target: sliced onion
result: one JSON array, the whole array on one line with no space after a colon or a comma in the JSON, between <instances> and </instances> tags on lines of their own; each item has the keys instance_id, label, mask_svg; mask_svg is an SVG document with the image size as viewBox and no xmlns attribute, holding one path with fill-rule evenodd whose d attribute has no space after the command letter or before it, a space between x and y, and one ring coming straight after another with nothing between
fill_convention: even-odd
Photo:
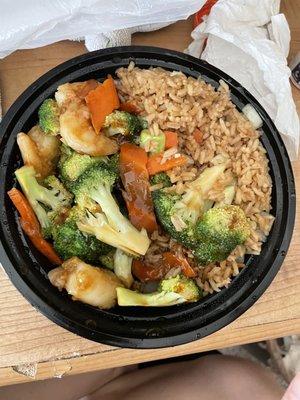
<instances>
[{"instance_id":1,"label":"sliced onion","mask_svg":"<svg viewBox=\"0 0 300 400\"><path fill-rule=\"evenodd\" d=\"M247 104L242 110L243 113L253 126L255 130L261 127L263 123L263 122L260 116L253 106L251 104Z\"/></svg>"}]
</instances>

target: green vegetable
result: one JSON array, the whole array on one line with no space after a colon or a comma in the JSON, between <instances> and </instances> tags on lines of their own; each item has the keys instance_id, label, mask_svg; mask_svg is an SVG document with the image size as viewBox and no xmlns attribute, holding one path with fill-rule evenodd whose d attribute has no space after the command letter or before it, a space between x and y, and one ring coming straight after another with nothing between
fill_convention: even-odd
<instances>
[{"instance_id":1,"label":"green vegetable","mask_svg":"<svg viewBox=\"0 0 300 400\"><path fill-rule=\"evenodd\" d=\"M157 292L145 294L123 288L117 288L117 294L118 304L121 306L168 306L188 302L194 302L200 299L201 293L194 281L183 276L179 275L168 279L162 280L160 284Z\"/></svg>"},{"instance_id":2,"label":"green vegetable","mask_svg":"<svg viewBox=\"0 0 300 400\"><path fill-rule=\"evenodd\" d=\"M111 193L112 187L116 179L116 175L106 164L101 164L90 168L82 174L72 188L77 204L86 210L86 215L78 222L78 226L81 231L94 235L98 239L112 246L120 249L127 253L134 255L144 255L149 247L150 241L144 231L139 232L120 211L119 207Z\"/></svg>"},{"instance_id":3,"label":"green vegetable","mask_svg":"<svg viewBox=\"0 0 300 400\"><path fill-rule=\"evenodd\" d=\"M76 152L69 147L63 144L61 151L61 156L60 160L58 164L59 173L62 180L68 187L71 187L72 185L79 177L82 174L89 168L95 165L99 165L100 163L107 162L107 157L95 157L83 154L80 154Z\"/></svg>"},{"instance_id":4,"label":"green vegetable","mask_svg":"<svg viewBox=\"0 0 300 400\"><path fill-rule=\"evenodd\" d=\"M190 302L199 300L201 293L199 288L196 284L193 279L188 278L182 275L176 275L178 276L168 278L161 281L159 287L159 291L170 292L174 292L179 294L185 298L185 300Z\"/></svg>"},{"instance_id":5,"label":"green vegetable","mask_svg":"<svg viewBox=\"0 0 300 400\"><path fill-rule=\"evenodd\" d=\"M225 260L237 245L244 243L250 232L249 224L243 210L237 206L223 206L211 208L213 202L208 202L205 199L202 206L203 215L194 222L195 216L195 209L185 210L184 214L180 214L178 204L181 204L183 196L167 193L163 189L152 192L152 197L155 211L158 220L166 232L174 239L193 251L196 259L200 264L205 265L213 262ZM185 220L181 217L185 215Z\"/></svg>"},{"instance_id":6,"label":"green vegetable","mask_svg":"<svg viewBox=\"0 0 300 400\"><path fill-rule=\"evenodd\" d=\"M59 133L60 129L60 125L59 120L60 112L59 107L57 103L54 99L46 99L42 104L39 109L38 113L39 119L39 124L41 128L45 133L53 135L57 135Z\"/></svg>"},{"instance_id":7,"label":"green vegetable","mask_svg":"<svg viewBox=\"0 0 300 400\"><path fill-rule=\"evenodd\" d=\"M131 269L133 258L119 249L117 249L114 256L114 272L116 275L122 282L127 288L130 288L133 282L133 277L131 271Z\"/></svg>"},{"instance_id":8,"label":"green vegetable","mask_svg":"<svg viewBox=\"0 0 300 400\"><path fill-rule=\"evenodd\" d=\"M160 172L150 178L150 184L151 186L159 184L162 184L162 188L173 186L172 185L171 181L168 175L164 172Z\"/></svg>"},{"instance_id":9,"label":"green vegetable","mask_svg":"<svg viewBox=\"0 0 300 400\"><path fill-rule=\"evenodd\" d=\"M153 203L157 218L164 230L174 239L180 243L184 244L186 247L190 248L194 246L195 242L194 232L194 228L192 224L184 224L185 227L177 231L172 220L175 212L175 205L181 200L182 196L171 193L167 193L162 190L157 190L152 193L152 197Z\"/></svg>"},{"instance_id":10,"label":"green vegetable","mask_svg":"<svg viewBox=\"0 0 300 400\"><path fill-rule=\"evenodd\" d=\"M146 152L150 152L152 154L160 153L160 152L164 151L165 145L165 136L162 131L161 134L155 136L151 134L149 130L147 129L143 129L140 134L140 136L139 143L140 147L144 148Z\"/></svg>"},{"instance_id":11,"label":"green vegetable","mask_svg":"<svg viewBox=\"0 0 300 400\"><path fill-rule=\"evenodd\" d=\"M95 238L94 236L85 234L80 231L77 226L77 221L83 217L84 211L77 206L74 206L71 210L67 218L64 223L57 225L53 228L53 244L56 251L64 261L74 256L78 257L86 262L99 264L101 257L105 257L111 250L111 247Z\"/></svg>"},{"instance_id":12,"label":"green vegetable","mask_svg":"<svg viewBox=\"0 0 300 400\"><path fill-rule=\"evenodd\" d=\"M140 116L136 117L139 119L142 131L143 129L147 129L148 128L148 124L147 120Z\"/></svg>"},{"instance_id":13,"label":"green vegetable","mask_svg":"<svg viewBox=\"0 0 300 400\"><path fill-rule=\"evenodd\" d=\"M244 212L240 207L233 205L221 207L211 209L206 212L201 220L197 222L195 229L195 234L201 245L201 246L196 249L195 254L198 261L202 264L207 264L216 261L220 261L228 257L237 245L243 244L250 234L250 228L249 223ZM210 245L212 249L208 252L207 247ZM223 258L220 260L221 254Z\"/></svg>"},{"instance_id":14,"label":"green vegetable","mask_svg":"<svg viewBox=\"0 0 300 400\"><path fill-rule=\"evenodd\" d=\"M120 111L116 110L107 116L106 117L103 125L105 132L108 136L112 136L117 134L121 134L125 136L131 135L133 136L139 133L142 129L141 121L138 117L134 115L124 111Z\"/></svg>"},{"instance_id":15,"label":"green vegetable","mask_svg":"<svg viewBox=\"0 0 300 400\"><path fill-rule=\"evenodd\" d=\"M188 188L182 196L181 200L176 204L174 210L174 214L179 218L186 224L195 224L199 217L213 205L213 202L206 199L206 195L212 188L217 181L221 176L225 169L225 164L220 164L215 166L207 168L199 175L199 177L189 184Z\"/></svg>"},{"instance_id":16,"label":"green vegetable","mask_svg":"<svg viewBox=\"0 0 300 400\"><path fill-rule=\"evenodd\" d=\"M107 162L109 168L117 175L119 175L119 160L120 156L119 153L113 154L115 155L110 156Z\"/></svg>"},{"instance_id":17,"label":"green vegetable","mask_svg":"<svg viewBox=\"0 0 300 400\"><path fill-rule=\"evenodd\" d=\"M30 166L24 166L14 172L24 194L27 198L35 213L41 225L44 237L50 237L52 233L53 224L60 213L64 212L67 206L68 208L72 201L72 195L68 192L57 178L53 176L47 178L45 181L45 186L43 186L36 180L34 168Z\"/></svg>"},{"instance_id":18,"label":"green vegetable","mask_svg":"<svg viewBox=\"0 0 300 400\"><path fill-rule=\"evenodd\" d=\"M113 250L108 253L107 254L100 257L100 263L105 267L111 270L115 269L114 268L114 260L115 250Z\"/></svg>"}]
</instances>

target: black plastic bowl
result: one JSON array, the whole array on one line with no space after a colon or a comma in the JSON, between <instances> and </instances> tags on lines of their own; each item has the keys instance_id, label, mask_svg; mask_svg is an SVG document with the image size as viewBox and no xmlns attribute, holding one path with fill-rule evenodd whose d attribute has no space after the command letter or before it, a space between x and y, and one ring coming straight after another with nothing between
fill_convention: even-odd
<instances>
[{"instance_id":1,"label":"black plastic bowl","mask_svg":"<svg viewBox=\"0 0 300 400\"><path fill-rule=\"evenodd\" d=\"M248 92L229 76L205 62L179 52L151 47L118 47L86 54L72 59L51 70L36 81L19 97L6 114L1 124L0 171L0 205L1 219L0 223L1 253L0 260L12 282L31 304L49 318L63 327L77 334L92 340L112 345L137 348L152 348L178 345L201 338L227 325L248 309L267 288L278 271L287 252L293 230L295 213L295 190L292 170L286 150L277 130L268 115L256 100ZM58 85L66 82L86 80L92 78L102 80L109 74L114 75L116 69L128 65L131 60L141 68L160 67L171 70L177 70L194 77L200 76L215 87L219 87L219 80L223 79L230 87L232 100L239 109L250 102L264 121L262 129L263 133L261 138L270 162L270 172L273 183L272 201L273 213L276 217L273 227L260 255L248 257L246 266L227 288L196 303L162 308L125 308L117 307L108 311L103 311L72 300L66 293L62 293L52 286L47 278L47 273L52 267L46 259L34 248L23 234L18 221L18 216L6 193L11 188L16 184L14 170L22 164L15 136L21 131L27 132L37 121L37 110L44 99L53 95Z\"/></svg>"}]
</instances>

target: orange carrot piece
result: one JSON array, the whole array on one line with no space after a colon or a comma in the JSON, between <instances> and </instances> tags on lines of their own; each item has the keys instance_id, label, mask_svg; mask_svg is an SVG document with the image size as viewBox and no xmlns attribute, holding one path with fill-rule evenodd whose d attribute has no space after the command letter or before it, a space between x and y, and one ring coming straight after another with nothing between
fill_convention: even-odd
<instances>
[{"instance_id":1,"label":"orange carrot piece","mask_svg":"<svg viewBox=\"0 0 300 400\"><path fill-rule=\"evenodd\" d=\"M132 265L132 274L142 282L161 280L165 276L168 271L167 268L169 268L162 263L161 263L157 265L148 265L141 261L142 260L134 259Z\"/></svg>"},{"instance_id":2,"label":"orange carrot piece","mask_svg":"<svg viewBox=\"0 0 300 400\"><path fill-rule=\"evenodd\" d=\"M175 167L184 165L187 161L187 157L181 155L177 158L173 157L166 160L162 164L161 160L162 161L163 156L162 154L159 154L155 155L149 156L148 160L147 167L149 174L150 175L154 175L157 173L166 171L171 169Z\"/></svg>"},{"instance_id":3,"label":"orange carrot piece","mask_svg":"<svg viewBox=\"0 0 300 400\"><path fill-rule=\"evenodd\" d=\"M192 267L190 265L185 257L180 255L176 255L170 252L166 252L162 255L164 262L171 268L169 269L179 267L182 269L182 273L187 277L191 278L196 276L196 274Z\"/></svg>"},{"instance_id":4,"label":"orange carrot piece","mask_svg":"<svg viewBox=\"0 0 300 400\"><path fill-rule=\"evenodd\" d=\"M14 205L17 209L20 215L20 223L22 228L33 244L38 250L54 264L59 265L63 262L62 261L54 250L50 243L45 240L42 235L40 225L37 219L33 210L25 196L18 190L18 189L14 188L7 192L7 193Z\"/></svg>"},{"instance_id":5,"label":"orange carrot piece","mask_svg":"<svg viewBox=\"0 0 300 400\"><path fill-rule=\"evenodd\" d=\"M193 136L195 140L198 144L201 144L203 140L203 134L199 129L195 129L194 133L193 131Z\"/></svg>"},{"instance_id":6,"label":"orange carrot piece","mask_svg":"<svg viewBox=\"0 0 300 400\"><path fill-rule=\"evenodd\" d=\"M141 110L134 104L130 102L125 102L120 104L119 110L128 112L134 114L140 114Z\"/></svg>"},{"instance_id":7,"label":"orange carrot piece","mask_svg":"<svg viewBox=\"0 0 300 400\"><path fill-rule=\"evenodd\" d=\"M120 173L123 185L125 189L123 194L129 214L130 221L138 229L145 228L149 234L150 233L157 229L156 217L155 217L151 195L150 189L149 176L147 169L147 162L148 158L145 150L133 144L126 143L120 146Z\"/></svg>"},{"instance_id":8,"label":"orange carrot piece","mask_svg":"<svg viewBox=\"0 0 300 400\"><path fill-rule=\"evenodd\" d=\"M31 206L26 198L23 194L22 192L15 188L10 189L7 193L20 215L23 220L28 222L28 224L38 232L40 232L41 231L39 222Z\"/></svg>"},{"instance_id":9,"label":"orange carrot piece","mask_svg":"<svg viewBox=\"0 0 300 400\"><path fill-rule=\"evenodd\" d=\"M106 116L113 112L114 110L119 108L120 104L116 88L113 79L110 75L102 84L96 87L96 89L90 91L85 98L88 107L91 113L91 118L93 126L96 132L99 133L103 125Z\"/></svg>"},{"instance_id":10,"label":"orange carrot piece","mask_svg":"<svg viewBox=\"0 0 300 400\"><path fill-rule=\"evenodd\" d=\"M177 147L178 145L178 137L177 132L169 131L164 131L165 139L165 149L168 149L173 147Z\"/></svg>"}]
</instances>

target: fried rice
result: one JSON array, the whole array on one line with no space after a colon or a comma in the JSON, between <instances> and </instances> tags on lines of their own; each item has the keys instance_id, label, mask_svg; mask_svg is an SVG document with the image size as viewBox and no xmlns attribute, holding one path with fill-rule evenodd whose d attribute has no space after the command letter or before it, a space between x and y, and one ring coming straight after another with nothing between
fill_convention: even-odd
<instances>
[{"instance_id":1,"label":"fried rice","mask_svg":"<svg viewBox=\"0 0 300 400\"><path fill-rule=\"evenodd\" d=\"M194 180L205 168L226 160L227 168L219 182L209 193L209 199L216 201L222 200L223 190L227 182L233 177L236 181L236 191L233 203L240 206L244 211L251 224L251 235L244 244L237 247L224 261L203 266L199 265L195 266L192 253L179 245L163 231L157 231L152 234L152 243L146 255L146 261L154 264L158 262L163 252L178 245L198 271L197 283L203 289L204 294L216 292L228 285L244 266L244 254L259 254L262 246L271 228L274 218L270 213L272 184L265 150L260 141L260 134L230 100L230 92L226 83L221 81L217 90L202 79L185 76L182 72L165 70L161 68L139 69L131 62L128 68L117 69L117 86L119 95L122 101L130 101L141 110L141 115L147 120L153 135L160 130L177 130L179 138L179 152L189 157L189 164L167 171L173 185L169 190L181 194L190 181ZM203 135L202 143L198 144L192 135L196 128L200 129Z\"/></svg>"}]
</instances>

